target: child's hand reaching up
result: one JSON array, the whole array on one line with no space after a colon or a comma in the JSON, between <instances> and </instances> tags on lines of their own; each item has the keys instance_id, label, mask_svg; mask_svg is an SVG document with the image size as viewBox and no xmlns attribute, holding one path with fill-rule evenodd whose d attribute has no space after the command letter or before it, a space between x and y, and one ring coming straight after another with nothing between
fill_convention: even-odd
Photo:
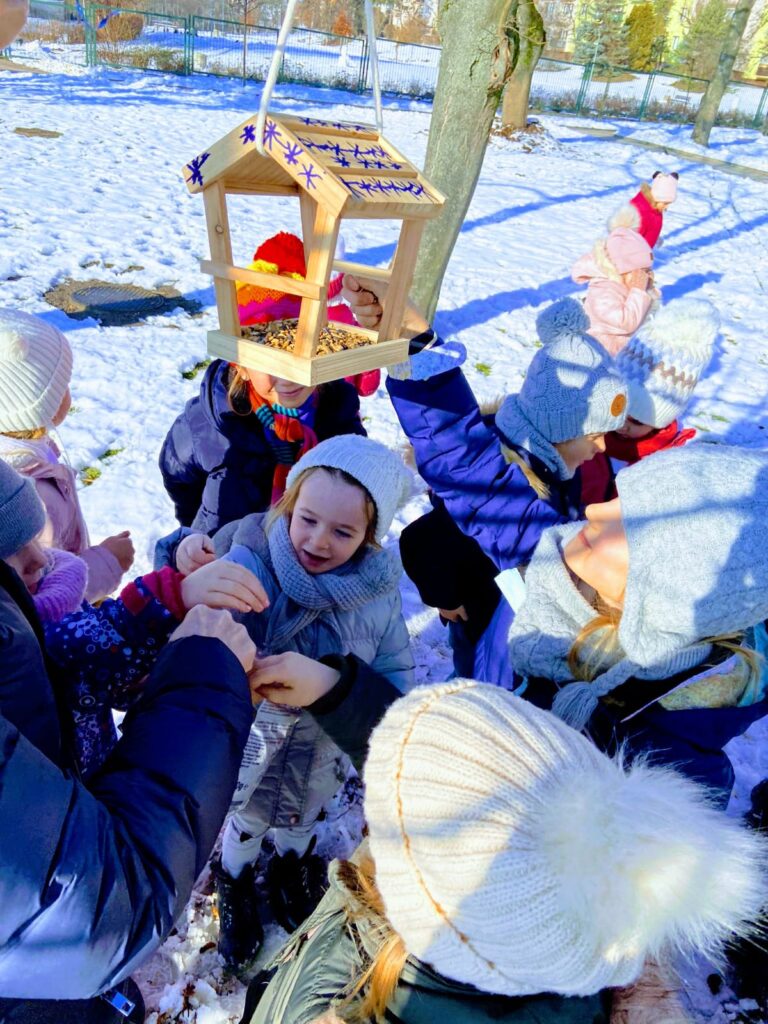
<instances>
[{"instance_id":1,"label":"child's hand reaching up","mask_svg":"<svg viewBox=\"0 0 768 1024\"><path fill-rule=\"evenodd\" d=\"M261 612L269 605L269 600L261 583L254 574L243 566L227 561L217 560L201 567L182 580L181 585L181 595L185 608L189 609L197 605L206 605L212 608L224 608L244 612L254 611Z\"/></svg>"},{"instance_id":2,"label":"child's hand reaching up","mask_svg":"<svg viewBox=\"0 0 768 1024\"><path fill-rule=\"evenodd\" d=\"M135 551L133 543L130 536L130 531L126 530L116 535L111 536L102 541L99 546L105 547L115 558L118 562L123 572L128 571L133 563L135 555Z\"/></svg>"},{"instance_id":3,"label":"child's hand reaching up","mask_svg":"<svg viewBox=\"0 0 768 1024\"><path fill-rule=\"evenodd\" d=\"M254 702L262 698L281 704L299 707L309 706L329 692L339 680L341 674L331 667L295 652L287 652L281 654L257 658L248 676Z\"/></svg>"},{"instance_id":4,"label":"child's hand reaching up","mask_svg":"<svg viewBox=\"0 0 768 1024\"><path fill-rule=\"evenodd\" d=\"M176 554L176 569L186 576L203 566L215 560L214 547L212 540L206 534L192 534L187 536L179 543Z\"/></svg>"}]
</instances>

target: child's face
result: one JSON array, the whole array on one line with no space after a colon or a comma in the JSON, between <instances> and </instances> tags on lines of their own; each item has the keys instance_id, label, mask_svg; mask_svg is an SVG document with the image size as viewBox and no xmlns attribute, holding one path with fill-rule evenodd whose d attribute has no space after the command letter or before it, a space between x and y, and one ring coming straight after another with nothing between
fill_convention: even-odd
<instances>
[{"instance_id":1,"label":"child's face","mask_svg":"<svg viewBox=\"0 0 768 1024\"><path fill-rule=\"evenodd\" d=\"M60 405L52 420L52 425L57 428L65 419L71 407L71 389L68 387Z\"/></svg>"},{"instance_id":2,"label":"child's face","mask_svg":"<svg viewBox=\"0 0 768 1024\"><path fill-rule=\"evenodd\" d=\"M595 590L608 605L622 608L629 567L629 554L627 538L621 516L620 498L611 501L590 505L585 509L586 525L564 548L563 557L566 564L573 574Z\"/></svg>"},{"instance_id":3,"label":"child's face","mask_svg":"<svg viewBox=\"0 0 768 1024\"><path fill-rule=\"evenodd\" d=\"M554 445L571 473L575 472L581 464L590 460L598 453L604 453L606 449L604 434L591 434L582 437L558 443Z\"/></svg>"},{"instance_id":4,"label":"child's face","mask_svg":"<svg viewBox=\"0 0 768 1024\"><path fill-rule=\"evenodd\" d=\"M368 526L365 494L361 488L334 477L319 468L301 486L296 504L291 515L289 535L300 565L310 574L318 574L330 571L346 563L360 547L364 540Z\"/></svg>"},{"instance_id":5,"label":"child's face","mask_svg":"<svg viewBox=\"0 0 768 1024\"><path fill-rule=\"evenodd\" d=\"M628 439L641 439L651 434L657 428L641 422L628 415L624 425L616 431L617 434Z\"/></svg>"},{"instance_id":6,"label":"child's face","mask_svg":"<svg viewBox=\"0 0 768 1024\"><path fill-rule=\"evenodd\" d=\"M16 571L31 594L35 594L39 583L48 562L47 553L41 544L38 536L26 544L12 555L3 560Z\"/></svg>"},{"instance_id":7,"label":"child's face","mask_svg":"<svg viewBox=\"0 0 768 1024\"><path fill-rule=\"evenodd\" d=\"M256 371L243 367L242 372L246 374L256 393L270 404L279 404L289 408L298 408L306 401L315 389L314 387L308 387L286 380L269 375L260 371Z\"/></svg>"}]
</instances>

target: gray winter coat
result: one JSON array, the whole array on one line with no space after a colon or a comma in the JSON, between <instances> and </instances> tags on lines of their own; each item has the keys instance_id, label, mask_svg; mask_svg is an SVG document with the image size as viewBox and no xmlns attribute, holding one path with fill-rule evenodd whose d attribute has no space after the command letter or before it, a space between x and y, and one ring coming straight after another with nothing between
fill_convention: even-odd
<instances>
[{"instance_id":1,"label":"gray winter coat","mask_svg":"<svg viewBox=\"0 0 768 1024\"><path fill-rule=\"evenodd\" d=\"M273 654L293 650L316 659L331 654L354 654L405 693L414 684L414 662L409 643L409 636L402 614L398 580L402 572L396 554L380 551L365 552L358 563L348 563L347 574L369 573L378 596L354 608L325 610L309 624L302 625L304 609L284 598L271 558L263 527L265 515L257 512L223 528L213 537L217 556L221 557L237 547L248 549L254 557L246 563L262 582L271 602L267 610L241 617L260 652ZM345 773L330 762L341 759L341 753L308 712L299 711L287 739L277 755L272 758L255 791L249 796L247 779L241 774L236 799L247 804L247 818L279 829L303 823L332 795ZM280 647L270 644L270 617L281 615ZM259 729L258 718L253 728Z\"/></svg>"},{"instance_id":2,"label":"gray winter coat","mask_svg":"<svg viewBox=\"0 0 768 1024\"><path fill-rule=\"evenodd\" d=\"M314 914L298 929L268 967L251 983L242 1024L312 1024L342 1001L350 984L361 976L365 968L363 957L376 955L375 923L364 918L349 922L347 912L354 899L338 877L335 861L330 867L330 887ZM443 977L426 965L409 956L385 1015L390 1024L499 1024L608 1024L610 999L607 993L581 998L546 994L516 997L495 996ZM270 971L275 972L265 989L264 982Z\"/></svg>"}]
</instances>

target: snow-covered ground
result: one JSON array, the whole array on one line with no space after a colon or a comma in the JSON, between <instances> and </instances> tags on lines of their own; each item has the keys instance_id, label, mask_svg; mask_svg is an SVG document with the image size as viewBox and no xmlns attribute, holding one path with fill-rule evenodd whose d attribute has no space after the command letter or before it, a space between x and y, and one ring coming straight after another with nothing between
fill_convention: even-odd
<instances>
[{"instance_id":1,"label":"snow-covered ground","mask_svg":"<svg viewBox=\"0 0 768 1024\"><path fill-rule=\"evenodd\" d=\"M137 572L149 569L154 541L176 525L157 470L158 449L173 418L200 384L181 375L205 356L205 331L216 326L213 287L197 266L208 255L202 201L186 192L180 170L186 162L258 108L260 87L207 78L64 68L44 52L47 74L0 73L0 303L38 314L67 332L75 353L74 406L60 433L69 458L77 469L95 465L102 473L80 496L94 538L130 527L137 544ZM534 316L545 302L579 292L567 272L573 260L587 250L612 214L656 168L680 171L680 198L668 214L656 272L667 302L684 295L702 295L717 303L724 325L711 372L700 385L686 421L711 439L765 448L768 425L768 347L765 340L768 237L765 184L727 175L706 166L663 158L620 142L589 138L572 119L543 118L552 136L547 147L527 153L515 142L493 140L444 284L437 324L470 349L466 371L481 400L517 389L535 346ZM189 920L141 974L151 1011L164 1011L159 1023L220 1024L238 1020L244 991L237 981L224 979L215 952L204 948L216 937L209 899L202 893L190 903ZM95 321L76 321L46 304L42 294L66 277L135 283L148 288L169 284L204 307L200 318L179 310L132 327L102 329ZM289 199L232 197L230 213L236 260L247 261L256 244L279 228L299 231L299 209ZM404 604L422 682L446 678L450 664L444 629L406 583ZM358 120L365 116L357 96L282 87L273 102L275 109ZM428 107L401 102L385 111L385 134L408 156L422 163L429 125ZM343 227L348 258L381 265L392 255L395 226L373 221L350 221ZM742 808L752 785L768 773L767 729L757 726L733 747L739 774L734 807ZM383 389L362 403L366 426L372 436L395 448L405 442ZM715 154L746 152L765 167L768 141L755 132L717 130ZM325 841L349 843L355 814L328 824ZM697 990L701 1020L729 1020L722 1007ZM389 542L426 504L421 492L399 514ZM653 128L654 138L679 148L686 145L688 130ZM58 130L58 138L24 137L13 132L18 126ZM185 1001L200 1008L181 1017Z\"/></svg>"}]
</instances>

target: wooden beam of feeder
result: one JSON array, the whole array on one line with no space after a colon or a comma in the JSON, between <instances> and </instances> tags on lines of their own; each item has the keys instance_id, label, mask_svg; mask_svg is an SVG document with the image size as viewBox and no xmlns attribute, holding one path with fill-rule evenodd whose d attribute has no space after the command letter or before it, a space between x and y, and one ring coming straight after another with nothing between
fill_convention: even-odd
<instances>
[{"instance_id":1,"label":"wooden beam of feeder","mask_svg":"<svg viewBox=\"0 0 768 1024\"><path fill-rule=\"evenodd\" d=\"M333 213L318 201L312 231L312 248L308 262L306 280L320 287L324 298L327 294L337 242L339 229L339 220ZM316 355L320 332L327 322L326 302L309 298L303 298L301 308L294 346L294 354L302 358L311 358Z\"/></svg>"},{"instance_id":2,"label":"wooden beam of feeder","mask_svg":"<svg viewBox=\"0 0 768 1024\"><path fill-rule=\"evenodd\" d=\"M203 198L209 242L213 264L225 266L232 263L232 251L227 212L225 191L221 183L215 182L203 191ZM213 279L220 325L223 332L233 335L239 334L240 326L236 289L234 280L227 280L223 275Z\"/></svg>"},{"instance_id":3,"label":"wooden beam of feeder","mask_svg":"<svg viewBox=\"0 0 768 1024\"><path fill-rule=\"evenodd\" d=\"M379 341L384 341L401 337L403 319L413 278L416 260L425 224L423 220L404 221L392 265L392 281L382 301L383 312L379 327Z\"/></svg>"},{"instance_id":4,"label":"wooden beam of feeder","mask_svg":"<svg viewBox=\"0 0 768 1024\"><path fill-rule=\"evenodd\" d=\"M283 275L278 275L235 266L223 262L203 260L199 263L201 271L211 275L215 278L236 281L307 298L317 300L322 297L322 289L317 284Z\"/></svg>"},{"instance_id":5,"label":"wooden beam of feeder","mask_svg":"<svg viewBox=\"0 0 768 1024\"><path fill-rule=\"evenodd\" d=\"M333 269L344 274L348 273L373 280L389 281L391 276L391 269L371 267L364 264L342 260L336 260L333 264Z\"/></svg>"}]
</instances>

